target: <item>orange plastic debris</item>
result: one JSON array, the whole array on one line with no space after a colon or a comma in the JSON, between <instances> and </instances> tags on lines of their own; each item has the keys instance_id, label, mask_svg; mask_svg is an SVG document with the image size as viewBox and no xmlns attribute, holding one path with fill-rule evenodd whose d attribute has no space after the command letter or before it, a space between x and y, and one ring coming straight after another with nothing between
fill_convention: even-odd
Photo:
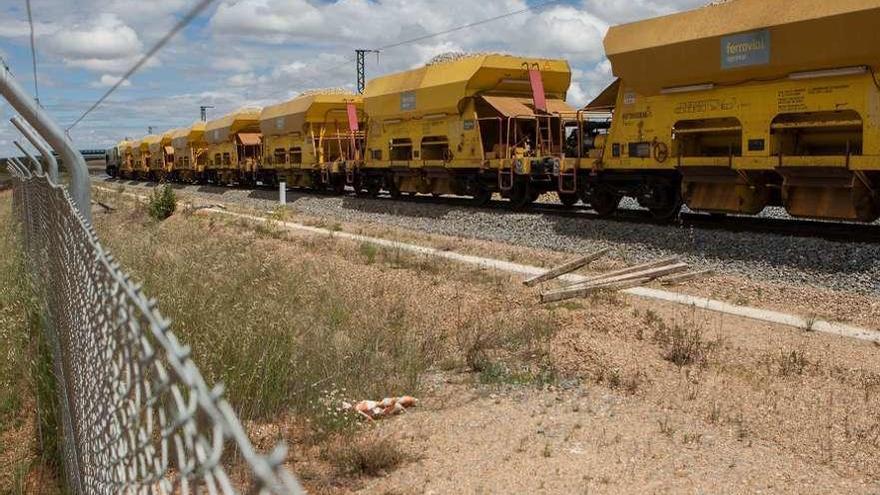
<instances>
[{"instance_id":1,"label":"orange plastic debris","mask_svg":"<svg viewBox=\"0 0 880 495\"><path fill-rule=\"evenodd\" d=\"M372 420L381 419L398 414L405 413L408 408L415 407L419 400L410 396L396 397L386 398L380 401L375 401L367 400L361 401L354 405L343 403L343 408L347 410L353 410L367 419Z\"/></svg>"}]
</instances>

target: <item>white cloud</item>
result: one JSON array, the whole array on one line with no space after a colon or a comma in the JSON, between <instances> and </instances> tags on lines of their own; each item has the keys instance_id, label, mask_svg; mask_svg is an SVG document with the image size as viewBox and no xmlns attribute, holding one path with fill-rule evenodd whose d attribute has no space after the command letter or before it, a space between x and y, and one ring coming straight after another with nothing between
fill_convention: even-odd
<instances>
[{"instance_id":1,"label":"white cloud","mask_svg":"<svg viewBox=\"0 0 880 495\"><path fill-rule=\"evenodd\" d=\"M4 19L0 26L0 37L5 38L9 38L30 37L30 27L28 22L24 20L14 19ZM55 32L58 28L51 24L34 21L34 32L36 36L41 36Z\"/></svg>"},{"instance_id":2,"label":"white cloud","mask_svg":"<svg viewBox=\"0 0 880 495\"><path fill-rule=\"evenodd\" d=\"M253 86L266 80L264 77L259 77L252 72L236 74L226 79L228 85L234 87L238 87Z\"/></svg>"},{"instance_id":3,"label":"white cloud","mask_svg":"<svg viewBox=\"0 0 880 495\"><path fill-rule=\"evenodd\" d=\"M116 76L108 74L103 74L99 80L92 83L91 86L99 88L104 87L110 87L116 84L121 80L121 76ZM131 86L131 82L129 80L125 80L119 87L127 87Z\"/></svg>"},{"instance_id":4,"label":"white cloud","mask_svg":"<svg viewBox=\"0 0 880 495\"><path fill-rule=\"evenodd\" d=\"M317 30L326 25L323 13L305 0L245 0L243 1L225 1L221 3L211 21L213 29L219 34L268 36L264 41L281 43L289 36L307 36L315 34Z\"/></svg>"},{"instance_id":5,"label":"white cloud","mask_svg":"<svg viewBox=\"0 0 880 495\"><path fill-rule=\"evenodd\" d=\"M162 49L160 60L152 60L136 77L133 89L118 92L74 131L74 137L89 145L110 144L123 135L141 136L148 124L160 129L188 125L198 117L198 105L213 105L212 118L247 104L265 105L289 98L308 88L341 87L354 88L353 48L381 47L527 7L525 0L218 0L214 9ZM72 120L94 101L96 89L106 88L137 61L147 47L165 34L194 0L34 0L42 99L64 124ZM485 51L567 58L574 71L568 101L581 106L601 91L613 78L601 45L608 26L700 6L709 0L570 0L560 4L384 51L377 62L373 56L367 57L367 78L420 65L438 53L449 51ZM0 4L0 49L15 54L27 47L29 30L23 6L10 1ZM71 76L71 68L92 72L87 78ZM25 80L29 66L12 67ZM57 88L50 88L49 81L57 81Z\"/></svg>"},{"instance_id":6,"label":"white cloud","mask_svg":"<svg viewBox=\"0 0 880 495\"><path fill-rule=\"evenodd\" d=\"M63 29L50 36L46 43L48 48L57 54L70 59L88 59L111 60L130 57L141 52L144 47L137 33L114 14L101 14L90 23L76 25L69 29Z\"/></svg>"}]
</instances>

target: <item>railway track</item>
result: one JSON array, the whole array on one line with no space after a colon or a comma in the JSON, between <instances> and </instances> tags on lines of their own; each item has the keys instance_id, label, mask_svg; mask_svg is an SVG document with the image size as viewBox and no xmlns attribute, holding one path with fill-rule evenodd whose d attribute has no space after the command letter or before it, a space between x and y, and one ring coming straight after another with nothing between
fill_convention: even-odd
<instances>
[{"instance_id":1,"label":"railway track","mask_svg":"<svg viewBox=\"0 0 880 495\"><path fill-rule=\"evenodd\" d=\"M511 211L508 201L495 199L484 206L477 207L472 205L469 199L457 197L403 196L398 201L490 210L507 214L537 213L567 218L590 220L601 220L618 223L622 226L646 225L670 226L741 233L755 233L795 237L814 238L837 242L873 244L880 244L880 224L864 224L768 217L755 217L731 215L720 216L701 213L684 212L674 221L659 221L653 218L647 210L621 208L614 216L603 218L586 206L579 205L569 208L559 204L538 202L524 212ZM249 190L266 194L259 194L259 199L272 200L278 198L273 188L258 186ZM108 182L120 182L126 184L156 185L152 182L147 182L112 179L103 174L92 174ZM361 196L365 201L393 201L386 193L377 197ZM213 189L224 191L225 187L207 185L199 187L200 193L211 193ZM319 196L325 193L304 190L293 190L293 194Z\"/></svg>"}]
</instances>

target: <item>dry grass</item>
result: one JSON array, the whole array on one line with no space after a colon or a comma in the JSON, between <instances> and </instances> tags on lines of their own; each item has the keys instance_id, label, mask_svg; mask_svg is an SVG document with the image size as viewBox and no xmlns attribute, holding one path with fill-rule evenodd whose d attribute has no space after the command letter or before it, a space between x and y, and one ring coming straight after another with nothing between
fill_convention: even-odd
<instances>
[{"instance_id":1,"label":"dry grass","mask_svg":"<svg viewBox=\"0 0 880 495\"><path fill-rule=\"evenodd\" d=\"M160 308L174 321L176 333L194 348L194 357L209 381L223 381L228 395L243 419L268 420L288 412L309 420L316 434L351 431L353 415L338 411L341 401L420 393L422 375L431 367L471 367L477 371L488 363L513 363L521 372L506 381L548 380L551 373L541 367L547 341L558 328L553 313L519 307L506 311L492 310L499 295L483 290L470 273L433 258L330 238L289 236L272 222L260 224L195 215L175 215L160 224L146 216L143 205L135 207L118 196L113 203L123 205L118 212L97 217L98 232L114 254L145 286L148 293L160 295Z\"/></svg>"},{"instance_id":2,"label":"dry grass","mask_svg":"<svg viewBox=\"0 0 880 495\"><path fill-rule=\"evenodd\" d=\"M697 320L696 314L693 310L690 314L678 320L673 321L671 325L659 320L653 320L649 313L648 320L656 324L656 329L654 335L654 340L661 348L662 358L680 367L692 365L705 366L713 350L718 347L718 341L708 341L705 336L705 329L702 323Z\"/></svg>"},{"instance_id":3,"label":"dry grass","mask_svg":"<svg viewBox=\"0 0 880 495\"><path fill-rule=\"evenodd\" d=\"M406 460L407 456L400 448L395 440L376 433L372 433L355 438L345 437L338 437L326 443L321 450L321 457L332 465L338 475L355 476L365 475L372 476L378 476L395 468Z\"/></svg>"},{"instance_id":4,"label":"dry grass","mask_svg":"<svg viewBox=\"0 0 880 495\"><path fill-rule=\"evenodd\" d=\"M0 259L0 493L30 493L36 490L46 494L57 493L56 467L58 463L57 431L54 410L54 385L48 351L41 336L38 308L31 293L17 228L12 216L10 193L0 193L0 248L4 254Z\"/></svg>"}]
</instances>

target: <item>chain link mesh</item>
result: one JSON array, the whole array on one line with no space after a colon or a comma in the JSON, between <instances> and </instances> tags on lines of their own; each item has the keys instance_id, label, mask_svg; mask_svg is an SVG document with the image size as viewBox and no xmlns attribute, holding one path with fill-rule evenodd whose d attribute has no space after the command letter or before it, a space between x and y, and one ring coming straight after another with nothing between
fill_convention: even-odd
<instances>
[{"instance_id":1,"label":"chain link mesh","mask_svg":"<svg viewBox=\"0 0 880 495\"><path fill-rule=\"evenodd\" d=\"M223 399L221 387L209 388L190 356L190 348L180 343L156 307L156 301L147 297L100 244L93 228L81 218L64 188L53 184L44 176L22 172L10 167L13 177L13 204L23 232L23 240L32 281L44 308L46 337L52 350L57 384L60 438L66 483L72 492L84 494L125 493L256 493L279 494L304 493L295 478L282 466L286 451L280 446L268 456L257 455L230 405ZM232 478L222 465L236 451L247 471Z\"/></svg>"}]
</instances>

